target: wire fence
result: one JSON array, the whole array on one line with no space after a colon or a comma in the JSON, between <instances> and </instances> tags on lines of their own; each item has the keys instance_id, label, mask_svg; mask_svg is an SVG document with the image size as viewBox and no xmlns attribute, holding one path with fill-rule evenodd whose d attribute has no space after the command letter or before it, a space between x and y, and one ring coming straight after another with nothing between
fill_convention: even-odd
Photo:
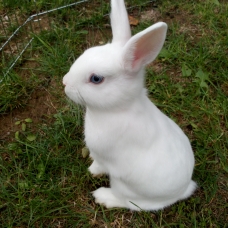
<instances>
[{"instance_id":1,"label":"wire fence","mask_svg":"<svg viewBox=\"0 0 228 228\"><path fill-rule=\"evenodd\" d=\"M1 13L0 22L0 55L1 61L0 66L2 73L0 77L0 84L17 63L19 59L23 58L23 54L28 48L31 44L34 38L34 34L39 34L43 30L51 30L52 19L51 14L58 12L66 8L70 8L74 6L86 4L91 4L95 0L83 0L75 2L75 0L64 0L52 1L55 3L47 3L43 0L23 1L11 0L0 2L0 15ZM155 1L154 0L145 2L142 4L147 4ZM103 0L98 4L102 4Z\"/></svg>"},{"instance_id":2,"label":"wire fence","mask_svg":"<svg viewBox=\"0 0 228 228\"><path fill-rule=\"evenodd\" d=\"M2 14L0 20L0 40L1 48L0 46L2 75L1 74L0 82L2 82L4 78L10 71L15 65L19 59L28 47L32 42L34 38L31 34L36 34L43 30L49 29L51 25L51 21L48 15L51 13L61 10L65 8L70 7L84 3L90 0L84 0L70 3L52 9L41 11L43 12L38 12L39 8L36 1L32 2L35 13L31 15L26 18L26 14L23 12L26 8L22 6L17 7L14 11L8 11L4 12L4 8L7 6L3 4L3 9ZM41 20L45 20L47 23L40 23Z\"/></svg>"},{"instance_id":3,"label":"wire fence","mask_svg":"<svg viewBox=\"0 0 228 228\"><path fill-rule=\"evenodd\" d=\"M30 1L32 2L25 1L25 3L21 5L15 5L15 9L9 10L11 5L3 1L1 6L0 29L0 43L1 63L0 67L2 72L2 74L0 78L0 82L2 82L4 78L12 69L32 42L34 38L32 34L37 34L43 30L47 30L51 28L51 21L50 14L58 11L88 2L90 0L84 0L75 2L66 1L62 1L62 6L56 7L52 9L46 9L51 6L48 4L40 4L36 1ZM25 11L34 12L32 15L28 15ZM15 4L15 1L7 1L8 3ZM27 6L30 4L29 11ZM42 13L38 11L42 9ZM54 6L58 5L56 2Z\"/></svg>"}]
</instances>

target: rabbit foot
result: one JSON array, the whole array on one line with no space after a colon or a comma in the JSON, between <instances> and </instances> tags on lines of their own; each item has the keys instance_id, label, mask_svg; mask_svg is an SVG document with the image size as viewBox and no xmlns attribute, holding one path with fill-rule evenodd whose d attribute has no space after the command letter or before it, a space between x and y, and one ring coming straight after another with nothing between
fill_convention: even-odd
<instances>
[{"instance_id":1,"label":"rabbit foot","mask_svg":"<svg viewBox=\"0 0 228 228\"><path fill-rule=\"evenodd\" d=\"M102 187L92 192L92 193L95 198L95 202L101 205L103 205L107 208L120 207L126 208L127 207L126 204L119 199L114 195L113 194L111 188L108 188Z\"/></svg>"},{"instance_id":2,"label":"rabbit foot","mask_svg":"<svg viewBox=\"0 0 228 228\"><path fill-rule=\"evenodd\" d=\"M94 160L93 162L88 169L91 174L95 177L100 177L105 174L105 172L101 166Z\"/></svg>"}]
</instances>

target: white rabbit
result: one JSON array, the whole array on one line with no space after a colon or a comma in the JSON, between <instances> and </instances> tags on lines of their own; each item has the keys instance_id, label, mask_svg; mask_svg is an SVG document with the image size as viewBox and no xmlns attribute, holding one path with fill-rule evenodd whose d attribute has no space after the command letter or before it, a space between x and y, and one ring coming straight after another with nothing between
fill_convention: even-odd
<instances>
[{"instance_id":1,"label":"white rabbit","mask_svg":"<svg viewBox=\"0 0 228 228\"><path fill-rule=\"evenodd\" d=\"M67 96L75 102L86 106L85 123L85 141L91 156L94 160L89 170L94 176L105 173L110 177L110 188L101 187L93 192L96 202L109 208L116 207L128 208L132 210L158 210L190 196L196 188L196 183L191 180L194 166L194 157L189 140L180 128L170 119L165 115L148 99L146 90L144 86L144 67L155 59L162 47L166 37L167 25L162 22L157 23L132 37L127 14L123 0L112 0L111 24L113 35L112 43L88 49L77 59L63 79Z\"/></svg>"}]
</instances>

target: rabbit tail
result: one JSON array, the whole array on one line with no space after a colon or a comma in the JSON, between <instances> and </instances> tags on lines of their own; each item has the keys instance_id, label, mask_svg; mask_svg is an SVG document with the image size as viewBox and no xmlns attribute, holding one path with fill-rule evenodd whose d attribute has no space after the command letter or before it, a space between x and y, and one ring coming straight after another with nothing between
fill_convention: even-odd
<instances>
[{"instance_id":1,"label":"rabbit tail","mask_svg":"<svg viewBox=\"0 0 228 228\"><path fill-rule=\"evenodd\" d=\"M196 181L195 183L193 180L191 180L186 190L180 198L180 200L186 199L187 198L191 196L196 189L197 187Z\"/></svg>"}]
</instances>

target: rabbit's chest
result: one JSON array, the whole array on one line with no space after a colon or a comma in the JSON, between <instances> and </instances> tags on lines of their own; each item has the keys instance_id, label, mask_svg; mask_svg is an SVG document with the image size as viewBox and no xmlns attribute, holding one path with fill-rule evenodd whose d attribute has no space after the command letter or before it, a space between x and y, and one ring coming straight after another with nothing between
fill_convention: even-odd
<instances>
[{"instance_id":1,"label":"rabbit's chest","mask_svg":"<svg viewBox=\"0 0 228 228\"><path fill-rule=\"evenodd\" d=\"M85 140L86 144L89 149L97 153L101 153L106 151L110 151L113 147L114 148L118 140L119 135L118 132L118 128L119 124L116 123L116 124L111 121L93 121L92 119L88 118L89 119L85 119L85 130L84 128Z\"/></svg>"}]
</instances>

